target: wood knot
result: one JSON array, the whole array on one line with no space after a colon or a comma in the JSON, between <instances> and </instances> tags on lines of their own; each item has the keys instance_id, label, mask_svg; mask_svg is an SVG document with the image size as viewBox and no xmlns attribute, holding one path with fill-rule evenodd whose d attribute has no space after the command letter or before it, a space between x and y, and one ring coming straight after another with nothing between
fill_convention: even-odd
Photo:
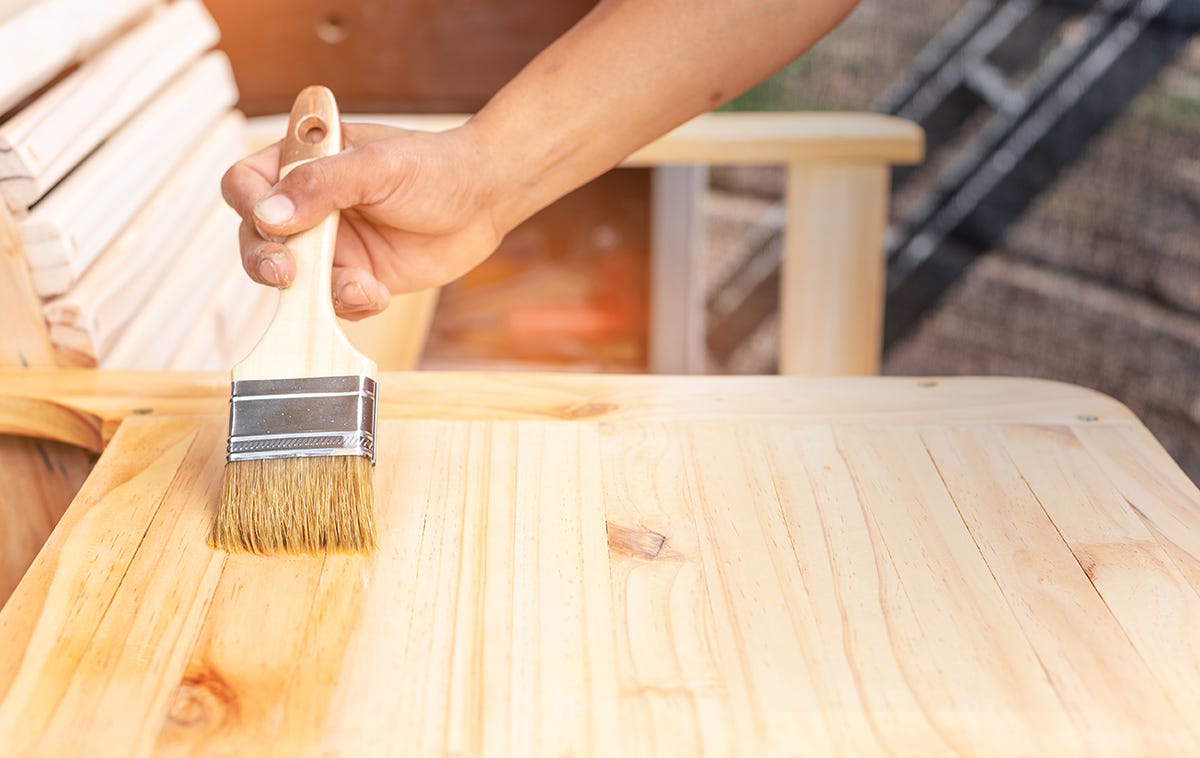
<instances>
[{"instance_id":1,"label":"wood knot","mask_svg":"<svg viewBox=\"0 0 1200 758\"><path fill-rule=\"evenodd\" d=\"M206 730L216 726L225 721L226 717L237 711L237 696L233 689L217 672L207 668L187 671L176 693L168 714L168 719L177 726L192 730Z\"/></svg>"},{"instance_id":2,"label":"wood knot","mask_svg":"<svg viewBox=\"0 0 1200 758\"><path fill-rule=\"evenodd\" d=\"M622 526L611 522L606 522L609 549L616 553L649 560L658 558L667 540L665 535L649 530Z\"/></svg>"},{"instance_id":3,"label":"wood knot","mask_svg":"<svg viewBox=\"0 0 1200 758\"><path fill-rule=\"evenodd\" d=\"M565 416L569 418L581 419L588 418L592 418L606 415L617 410L619 406L613 403L608 402L598 401L569 406L565 410Z\"/></svg>"}]
</instances>

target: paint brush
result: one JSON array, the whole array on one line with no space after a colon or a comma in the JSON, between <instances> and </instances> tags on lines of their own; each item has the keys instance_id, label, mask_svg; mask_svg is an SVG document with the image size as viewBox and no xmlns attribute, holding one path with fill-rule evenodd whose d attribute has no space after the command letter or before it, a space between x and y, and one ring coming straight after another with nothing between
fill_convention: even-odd
<instances>
[{"instance_id":1,"label":"paint brush","mask_svg":"<svg viewBox=\"0 0 1200 758\"><path fill-rule=\"evenodd\" d=\"M331 301L331 266L339 218L336 211L313 228L288 238L285 243L296 260L293 284L280 292L277 310L264 335L247 357L233 368L228 449L220 503L209 542L222 550L262 554L365 553L375 549L376 538L373 511L374 434L376 421L376 365L353 347L337 323ZM293 105L281 157L281 178L300 164L340 152L342 141L337 103L327 87L304 88Z\"/></svg>"}]
</instances>

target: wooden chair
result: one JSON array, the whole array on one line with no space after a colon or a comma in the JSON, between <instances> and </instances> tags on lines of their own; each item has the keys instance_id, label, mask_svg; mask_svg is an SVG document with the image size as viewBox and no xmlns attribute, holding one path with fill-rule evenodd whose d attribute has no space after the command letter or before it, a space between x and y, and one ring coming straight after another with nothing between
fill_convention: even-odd
<instances>
[{"instance_id":1,"label":"wooden chair","mask_svg":"<svg viewBox=\"0 0 1200 758\"><path fill-rule=\"evenodd\" d=\"M274 291L254 285L242 274L236 252L237 217L220 202L219 175L235 158L283 133L280 117L246 119L233 108L238 95L224 54L211 51L219 32L200 0L41 1L0 4L0 127L0 368L94 367L104 369L224 371L248 350L272 312ZM864 114L710 114L691 122L631 157L626 166L658 166L693 163L783 163L789 167L789 220L784 295L784 371L795 373L872 373L878 364L882 282L882 244L888 165L920 159L921 132L905 121ZM0 603L23 572L88 472L99 447L88 449L14 436L0 438L0 478L9 483L0 494L3 559L0 563ZM436 290L395 299L384 316L346 326L351 338L387 371L415 368L436 303ZM358 116L424 129L442 129L462 121L463 116L367 116ZM666 276L688 268L687 256L667 260Z\"/></svg>"}]
</instances>

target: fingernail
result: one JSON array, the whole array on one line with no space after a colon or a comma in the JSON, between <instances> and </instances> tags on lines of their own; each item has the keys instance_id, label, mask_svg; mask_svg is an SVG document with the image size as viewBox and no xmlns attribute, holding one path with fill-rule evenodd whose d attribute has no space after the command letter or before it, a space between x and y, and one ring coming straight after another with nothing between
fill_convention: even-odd
<instances>
[{"instance_id":1,"label":"fingernail","mask_svg":"<svg viewBox=\"0 0 1200 758\"><path fill-rule=\"evenodd\" d=\"M344 284L341 288L339 294L339 299L342 305L347 306L362 306L369 305L371 302L360 283L351 281Z\"/></svg>"},{"instance_id":2,"label":"fingernail","mask_svg":"<svg viewBox=\"0 0 1200 758\"><path fill-rule=\"evenodd\" d=\"M255 216L266 223L276 225L284 223L291 219L295 211L295 207L291 200L284 195L276 194L261 200L254 209Z\"/></svg>"},{"instance_id":3,"label":"fingernail","mask_svg":"<svg viewBox=\"0 0 1200 758\"><path fill-rule=\"evenodd\" d=\"M261 260L258 266L258 274L263 281L274 286L278 286L282 283L280 279L279 271L272 258L266 257Z\"/></svg>"},{"instance_id":4,"label":"fingernail","mask_svg":"<svg viewBox=\"0 0 1200 758\"><path fill-rule=\"evenodd\" d=\"M255 218L254 221L254 227L257 234L262 238L267 241L279 244L283 244L286 240L285 236L274 235L270 234L263 230L259 222L259 219Z\"/></svg>"}]
</instances>

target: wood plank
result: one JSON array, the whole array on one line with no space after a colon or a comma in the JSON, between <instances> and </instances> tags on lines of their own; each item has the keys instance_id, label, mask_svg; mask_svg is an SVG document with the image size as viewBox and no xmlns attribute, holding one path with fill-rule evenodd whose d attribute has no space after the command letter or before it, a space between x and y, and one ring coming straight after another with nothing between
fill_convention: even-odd
<instances>
[{"instance_id":1,"label":"wood plank","mask_svg":"<svg viewBox=\"0 0 1200 758\"><path fill-rule=\"evenodd\" d=\"M271 559L236 556L226 563L172 711L159 734L157 750L168 753L255 751L266 733L277 750L294 753L315 745L337 753L395 752L407 747L431 754L477 753L482 746L513 754L575 754L616 733L616 683L606 658L611 648L602 505L596 474L597 451L592 427L549 423L424 422L386 423L380 456L393 463L379 469L379 491L395 493L379 510L386 539L376 557ZM553 467L557 450L578 449L589 464L578 470ZM483 459L469 469L453 452L464 447ZM483 616L485 609L509 605L507 616ZM527 719L534 710L557 713L557 718ZM562 540L538 539L551 533L565 536ZM266 636L274 641L268 648L256 643ZM485 539L495 524L498 539Z\"/></svg>"},{"instance_id":2,"label":"wood plank","mask_svg":"<svg viewBox=\"0 0 1200 758\"><path fill-rule=\"evenodd\" d=\"M107 0L101 3L90 0L40 0L12 14L0 25L0 113L6 111L45 84L73 62L80 60L147 11L154 5L154 0Z\"/></svg>"},{"instance_id":3,"label":"wood plank","mask_svg":"<svg viewBox=\"0 0 1200 758\"><path fill-rule=\"evenodd\" d=\"M945 423L1025 423L1058 424L1082 423L1079 417L1099 419L1100 425L1138 423L1122 404L1094 391L1052 381L999 378L949 378L937 379L869 378L828 379L777 377L707 377L683 384L668 376L609 377L601 375L423 372L382 374L379 413L415 418L593 419L607 421L637 419L789 420L812 423L847 422L909 425L926 421L933 415ZM165 374L107 371L0 371L0 432L50 438L101 451L121 421L133 413L225 413L229 397L229 374Z\"/></svg>"},{"instance_id":4,"label":"wood plank","mask_svg":"<svg viewBox=\"0 0 1200 758\"><path fill-rule=\"evenodd\" d=\"M24 10L38 0L0 0L0 22L6 21L18 13Z\"/></svg>"},{"instance_id":5,"label":"wood plank","mask_svg":"<svg viewBox=\"0 0 1200 758\"><path fill-rule=\"evenodd\" d=\"M189 150L232 104L236 94L227 60L219 53L211 53L190 67L30 211L30 215L18 225L22 242L33 272L34 286L43 297L65 293L111 242L183 159Z\"/></svg>"},{"instance_id":6,"label":"wood plank","mask_svg":"<svg viewBox=\"0 0 1200 758\"><path fill-rule=\"evenodd\" d=\"M246 275L236 250L228 250L225 270L212 297L180 343L168 369L174 371L216 371L228 373L234 364L248 353L266 328L275 310L276 290L256 284Z\"/></svg>"},{"instance_id":7,"label":"wood plank","mask_svg":"<svg viewBox=\"0 0 1200 758\"><path fill-rule=\"evenodd\" d=\"M218 39L217 28L199 0L183 0L160 9L139 26L97 54L0 127L0 191L11 208L28 209L157 92Z\"/></svg>"},{"instance_id":8,"label":"wood plank","mask_svg":"<svg viewBox=\"0 0 1200 758\"><path fill-rule=\"evenodd\" d=\"M44 304L52 342L61 350L69 350L93 367L112 347L118 337L155 291L165 287L163 277L172 264L190 247L205 217L196 209L219 202L219 180L225 168L239 156L244 119L238 113L229 113L206 133L184 161L67 293ZM237 260L234 251L226 250L232 260ZM204 257L216 255L215 251L204 251ZM162 314L146 314L147 318ZM178 294L183 297L187 287Z\"/></svg>"},{"instance_id":9,"label":"wood plank","mask_svg":"<svg viewBox=\"0 0 1200 758\"><path fill-rule=\"evenodd\" d=\"M129 529L144 536L197 434L194 420L128 426L121 434L128 442L121 456L103 456L66 515L22 581L21 587L38 588L36 592L16 593L0 611L0 634L6 641L5 650L22 649L23 656L5 655L0 662L0 733L4 734L6 748L17 754L34 754L45 727L51 722L76 673L98 670L95 666L81 669L81 662L133 560L139 541L128 540ZM52 632L70 619L70 633Z\"/></svg>"},{"instance_id":10,"label":"wood plank","mask_svg":"<svg viewBox=\"0 0 1200 758\"><path fill-rule=\"evenodd\" d=\"M913 428L841 425L834 434L838 445L886 552L885 565L895 572L894 594L884 616L888 642L896 647L898 660L925 717L953 753L984 753L1001 743L1009 753L1048 753L1076 749L1075 734L1038 660Z\"/></svg>"},{"instance_id":11,"label":"wood plank","mask_svg":"<svg viewBox=\"0 0 1200 758\"><path fill-rule=\"evenodd\" d=\"M29 267L20 243L15 220L6 207L0 202L0 323L4 323L4 339L0 341L0 367L51 368L58 365L48 335L48 330L41 313L40 303L33 287Z\"/></svg>"},{"instance_id":12,"label":"wood plank","mask_svg":"<svg viewBox=\"0 0 1200 758\"><path fill-rule=\"evenodd\" d=\"M236 257L239 216L218 199L204 212L202 224L178 252L147 299L141 304L136 317L125 326L108 352L100 358L100 368L123 370L160 370L166 368L179 351L181 341L203 312L218 284L223 270L212 261Z\"/></svg>"},{"instance_id":13,"label":"wood plank","mask_svg":"<svg viewBox=\"0 0 1200 758\"><path fill-rule=\"evenodd\" d=\"M1085 425L1074 428L1075 434L1121 494L1129 508L1144 524L1196 591L1200 594L1200 507L1200 491L1181 469L1173 463L1161 444L1142 426L1125 429L1096 429Z\"/></svg>"},{"instance_id":14,"label":"wood plank","mask_svg":"<svg viewBox=\"0 0 1200 758\"><path fill-rule=\"evenodd\" d=\"M0 435L0 480L5 484L0 490L0 608L4 604L79 489L92 467L92 454L80 448L53 441Z\"/></svg>"},{"instance_id":15,"label":"wood plank","mask_svg":"<svg viewBox=\"0 0 1200 758\"><path fill-rule=\"evenodd\" d=\"M1120 434L1141 427L1130 417L1047 428L1012 422L1016 402L992 407L996 421L945 422L927 408L922 419L871 423L854 415L879 396L910 404L901 380L821 381L767 377L754 388L782 412L740 419L720 408L743 378L525 377L530 405L519 414L512 377L441 375L447 396L469 397L476 382L509 399L457 419L436 405L419 414L401 404L381 410L377 497L382 549L374 556L280 559L217 555L202 540L221 475L225 415L129 418L0 619L0 718L0 742L20 753L71 753L101 743L122 754L368 753L557 754L1186 754L1200 749L1193 723L1195 650L1180 647L1196 626L1175 600L1190 587L1145 551L1160 548L1149 536L1111 542L1089 574L1080 545L1099 555L1098 541L1143 523L1113 516L1112 489L1091 452L1073 431ZM587 386L594 402L657 402L648 386L691 398L672 409L544 417L537 413ZM860 396L844 418L817 412L821 386L854 385ZM1061 393L1061 385L1007 381L1011 399ZM1136 446L1155 468L1170 465L1159 449L1123 435L1113 445ZM808 415L789 408L788 398L813 404ZM422 374L391 374L396 387ZM403 387L408 398L422 394L416 381Z\"/></svg>"},{"instance_id":16,"label":"wood plank","mask_svg":"<svg viewBox=\"0 0 1200 758\"><path fill-rule=\"evenodd\" d=\"M1048 678L1075 725L1084 753L1148 754L1177 752L1195 743L1195 735L1187 731L1188 718L1154 686L1130 687L1130 682L1154 682L1154 676L1104 602L1007 454L999 434L987 428L923 428L921 437L962 516L1045 670ZM1106 429L1099 436L1118 441L1128 430Z\"/></svg>"},{"instance_id":17,"label":"wood plank","mask_svg":"<svg viewBox=\"0 0 1200 758\"><path fill-rule=\"evenodd\" d=\"M600 428L601 476L604 486L614 619L626 632L616 635L616 671L621 692L620 717L624 731L642 733L647 754L700 755L705 745L718 754L735 751L739 730L732 727L739 701L721 678L720 662L711 644L715 620L708 604L694 511L685 484L685 443L655 423L630 422L618 428L603 423Z\"/></svg>"},{"instance_id":18,"label":"wood plank","mask_svg":"<svg viewBox=\"0 0 1200 758\"><path fill-rule=\"evenodd\" d=\"M679 163L694 163L715 165L782 164L804 161L857 161L887 165L905 165L918 163L924 158L924 135L920 127L904 119L871 113L764 112L760 113L717 112L702 114L632 154L621 164L627 166L651 166ZM469 117L461 114L356 114L343 114L343 122L379 123L423 131L443 131L462 125ZM286 127L286 116L263 116L250 119L250 140L257 148L276 142Z\"/></svg>"},{"instance_id":19,"label":"wood plank","mask_svg":"<svg viewBox=\"0 0 1200 758\"><path fill-rule=\"evenodd\" d=\"M888 215L888 166L878 163L824 162L789 164L786 199L787 213L781 279L780 348L780 373L787 375L877 375L881 362L886 258L883 239Z\"/></svg>"},{"instance_id":20,"label":"wood plank","mask_svg":"<svg viewBox=\"0 0 1200 758\"><path fill-rule=\"evenodd\" d=\"M1200 595L1179 568L1070 429L1058 427L1011 426L1001 432L1006 449L1090 581L1157 679L1163 684L1182 713L1195 713L1200 706L1200 690L1194 686L1200 679Z\"/></svg>"}]
</instances>

